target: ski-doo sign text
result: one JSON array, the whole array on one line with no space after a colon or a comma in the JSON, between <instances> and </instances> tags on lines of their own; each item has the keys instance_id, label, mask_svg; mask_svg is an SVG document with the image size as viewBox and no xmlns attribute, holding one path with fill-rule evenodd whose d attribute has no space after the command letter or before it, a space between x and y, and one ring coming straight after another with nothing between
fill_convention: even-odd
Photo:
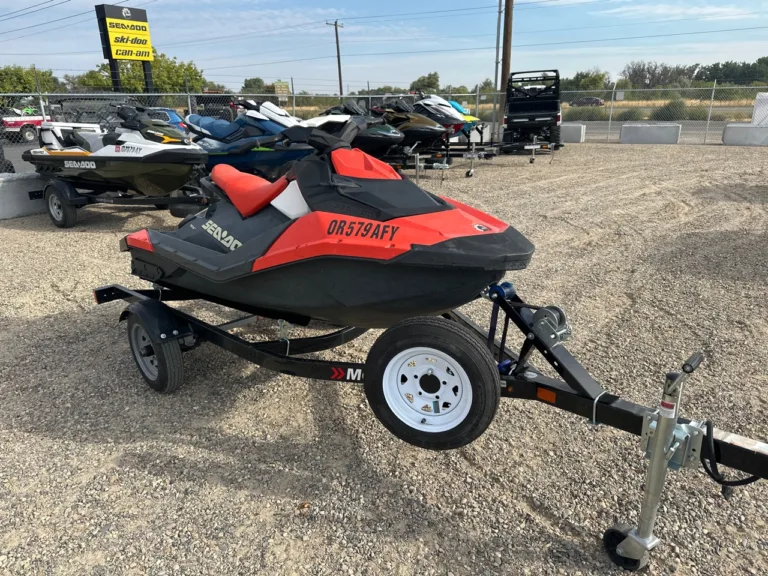
<instances>
[{"instance_id":1,"label":"ski-doo sign text","mask_svg":"<svg viewBox=\"0 0 768 576\"><path fill-rule=\"evenodd\" d=\"M126 9L118 6L98 5L96 9L102 40L104 57L109 59L124 60L152 61L154 59L149 27L145 10L137 9Z\"/></svg>"}]
</instances>

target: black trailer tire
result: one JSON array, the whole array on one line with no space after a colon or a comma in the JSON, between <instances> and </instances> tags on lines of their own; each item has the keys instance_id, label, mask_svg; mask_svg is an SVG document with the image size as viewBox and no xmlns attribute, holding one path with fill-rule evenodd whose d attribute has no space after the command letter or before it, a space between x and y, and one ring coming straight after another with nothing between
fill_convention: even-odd
<instances>
[{"instance_id":1,"label":"black trailer tire","mask_svg":"<svg viewBox=\"0 0 768 576\"><path fill-rule=\"evenodd\" d=\"M561 126L553 126L550 132L550 136L551 144L553 148L559 147L562 144L561 139L562 141L561 130Z\"/></svg>"},{"instance_id":2,"label":"black trailer tire","mask_svg":"<svg viewBox=\"0 0 768 576\"><path fill-rule=\"evenodd\" d=\"M476 440L492 422L499 404L500 386L498 368L487 347L467 328L443 318L429 317L418 317L405 320L388 329L376 340L366 359L364 388L368 402L376 417L389 431L402 440L418 447L435 450L457 449Z\"/></svg>"},{"instance_id":3,"label":"black trailer tire","mask_svg":"<svg viewBox=\"0 0 768 576\"><path fill-rule=\"evenodd\" d=\"M48 185L45 189L44 198L46 209L51 220L57 227L64 228L68 228L72 227L76 224L77 218L76 207L69 203L67 198L54 186Z\"/></svg>"},{"instance_id":4,"label":"black trailer tire","mask_svg":"<svg viewBox=\"0 0 768 576\"><path fill-rule=\"evenodd\" d=\"M8 160L3 159L1 160L0 161L0 173L15 173L15 169L12 163Z\"/></svg>"},{"instance_id":5,"label":"black trailer tire","mask_svg":"<svg viewBox=\"0 0 768 576\"><path fill-rule=\"evenodd\" d=\"M128 339L134 360L144 380L152 390L164 394L170 394L179 389L183 383L183 368L181 347L178 340L170 340L158 343L151 342L148 331L138 316L134 314L130 314L127 321Z\"/></svg>"},{"instance_id":6,"label":"black trailer tire","mask_svg":"<svg viewBox=\"0 0 768 576\"><path fill-rule=\"evenodd\" d=\"M169 207L169 205L165 204L154 204L155 208L159 210L167 210Z\"/></svg>"}]
</instances>

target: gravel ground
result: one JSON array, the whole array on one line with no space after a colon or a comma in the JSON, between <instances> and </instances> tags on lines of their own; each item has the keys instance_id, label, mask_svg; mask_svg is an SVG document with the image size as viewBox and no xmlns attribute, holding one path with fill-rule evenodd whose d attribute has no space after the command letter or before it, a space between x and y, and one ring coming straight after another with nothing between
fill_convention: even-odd
<instances>
[{"instance_id":1,"label":"gravel ground","mask_svg":"<svg viewBox=\"0 0 768 576\"><path fill-rule=\"evenodd\" d=\"M0 310L0 574L371 574L418 575L618 574L602 551L601 532L618 520L636 520L645 465L636 438L536 404L504 399L494 423L476 443L455 452L433 453L410 447L391 436L374 418L359 387L304 380L267 372L207 344L185 355L186 385L177 394L164 398L146 388L131 359L124 326L117 324L121 303L94 307L90 289L107 283L142 284L129 275L129 257L117 251L118 238L141 227L172 227L176 221L164 212L88 208L75 229L59 231L43 215L0 222L3 306ZM586 144L561 150L552 164L510 157L479 165L475 178L465 180L463 167L423 179L424 186L489 212L515 225L538 246L530 268L510 276L529 301L561 304L570 314L575 333L568 347L609 390L649 406L658 403L663 375L694 351L704 349L709 359L686 387L683 415L712 418L719 427L764 440L768 437L768 377L766 373L768 250L768 157L763 149L708 147L628 147ZM699 469L671 475L658 528L664 542L651 558L650 574L766 574L768 564L768 483L741 489L727 502ZM336 351L337 358L363 360L374 334ZM466 309L478 321L486 320L487 307L477 302ZM205 316L227 318L227 312L203 306Z\"/></svg>"}]
</instances>

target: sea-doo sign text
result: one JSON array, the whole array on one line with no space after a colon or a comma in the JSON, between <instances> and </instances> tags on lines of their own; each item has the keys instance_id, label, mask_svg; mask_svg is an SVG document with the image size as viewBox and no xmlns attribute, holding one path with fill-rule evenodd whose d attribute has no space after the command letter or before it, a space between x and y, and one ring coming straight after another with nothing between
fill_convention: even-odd
<instances>
[{"instance_id":1,"label":"sea-doo sign text","mask_svg":"<svg viewBox=\"0 0 768 576\"><path fill-rule=\"evenodd\" d=\"M104 57L108 59L150 61L154 60L149 27L145 10L124 8L110 5L98 5L96 9L101 35Z\"/></svg>"}]
</instances>

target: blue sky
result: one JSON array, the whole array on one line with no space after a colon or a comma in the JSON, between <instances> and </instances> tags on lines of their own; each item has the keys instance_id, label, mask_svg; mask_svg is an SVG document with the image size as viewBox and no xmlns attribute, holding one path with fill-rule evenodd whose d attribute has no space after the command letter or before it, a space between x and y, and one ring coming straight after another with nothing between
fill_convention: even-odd
<instances>
[{"instance_id":1,"label":"blue sky","mask_svg":"<svg viewBox=\"0 0 768 576\"><path fill-rule=\"evenodd\" d=\"M143 7L148 11L153 43L159 50L183 60L194 60L209 78L237 90L246 76L262 76L266 81L294 76L297 91L333 92L337 85L333 28L324 24L324 20L338 18L346 26L340 30L344 84L353 90L384 84L405 85L420 75L438 70L442 84L471 86L494 74L497 0L389 0L370 2L343 0L244 0L238 3L213 0L138 0L126 3L130 7ZM627 61L643 59L688 64L732 59L750 61L768 54L768 0L516 0L512 69L558 68L564 76L596 65L616 77ZM77 13L93 10L93 0L52 0L39 6L40 11L17 17L6 14L46 0L0 0L0 62L51 68L58 75L90 69L102 60L95 18ZM767 29L639 39L626 37L759 27ZM565 43L605 38L603 42ZM61 18L67 19L43 26L39 24ZM408 17L401 13L428 12Z\"/></svg>"}]
</instances>

